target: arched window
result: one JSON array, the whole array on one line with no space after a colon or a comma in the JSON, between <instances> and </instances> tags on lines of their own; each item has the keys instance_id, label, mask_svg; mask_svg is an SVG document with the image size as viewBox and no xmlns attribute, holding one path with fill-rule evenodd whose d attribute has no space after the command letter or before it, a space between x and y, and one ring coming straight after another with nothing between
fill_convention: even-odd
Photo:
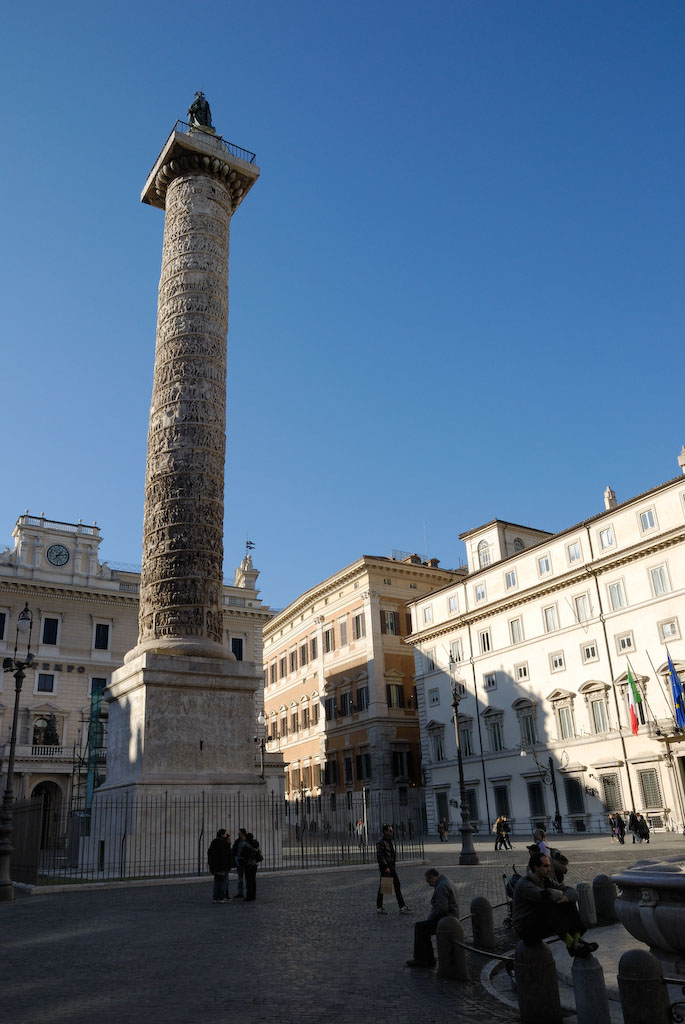
<instances>
[{"instance_id":1,"label":"arched window","mask_svg":"<svg viewBox=\"0 0 685 1024\"><path fill-rule=\"evenodd\" d=\"M46 741L45 737L48 727L48 723L47 718L41 717L34 720L33 731L33 735L32 744L35 746L45 745Z\"/></svg>"},{"instance_id":2,"label":"arched window","mask_svg":"<svg viewBox=\"0 0 685 1024\"><path fill-rule=\"evenodd\" d=\"M477 551L478 553L479 566L481 569L486 567L491 563L490 546L486 540L482 540L478 545Z\"/></svg>"}]
</instances>

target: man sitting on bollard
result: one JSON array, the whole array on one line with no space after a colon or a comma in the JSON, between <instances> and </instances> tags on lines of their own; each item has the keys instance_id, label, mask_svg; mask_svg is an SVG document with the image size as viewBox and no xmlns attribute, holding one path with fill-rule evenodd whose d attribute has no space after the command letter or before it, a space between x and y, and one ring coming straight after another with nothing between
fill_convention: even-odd
<instances>
[{"instance_id":1,"label":"man sitting on bollard","mask_svg":"<svg viewBox=\"0 0 685 1024\"><path fill-rule=\"evenodd\" d=\"M598 948L597 944L584 942L581 937L586 930L579 916L577 908L578 894L574 889L556 882L550 877L551 865L549 856L539 852L532 852L526 876L519 879L514 887L513 906L513 927L524 943L533 944L553 934L557 934L565 943L571 957L588 957Z\"/></svg>"},{"instance_id":2,"label":"man sitting on bollard","mask_svg":"<svg viewBox=\"0 0 685 1024\"><path fill-rule=\"evenodd\" d=\"M458 907L456 890L452 882L435 868L431 868L426 871L425 876L426 881L434 890L431 900L431 910L426 921L416 922L414 928L414 958L407 961L407 966L421 968L432 968L436 962L433 950L431 937L435 934L439 921L448 916L458 918Z\"/></svg>"}]
</instances>

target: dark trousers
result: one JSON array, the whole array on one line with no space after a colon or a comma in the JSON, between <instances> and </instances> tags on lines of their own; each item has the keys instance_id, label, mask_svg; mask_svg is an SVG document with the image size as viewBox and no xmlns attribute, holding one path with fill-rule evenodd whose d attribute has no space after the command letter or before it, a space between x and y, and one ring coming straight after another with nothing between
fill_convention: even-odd
<instances>
[{"instance_id":1,"label":"dark trousers","mask_svg":"<svg viewBox=\"0 0 685 1024\"><path fill-rule=\"evenodd\" d=\"M236 869L238 881L238 895L244 895L244 870L242 865L236 864Z\"/></svg>"},{"instance_id":2,"label":"dark trousers","mask_svg":"<svg viewBox=\"0 0 685 1024\"><path fill-rule=\"evenodd\" d=\"M256 864L252 865L244 864L245 887L246 887L245 899L249 901L256 899L256 882L257 866Z\"/></svg>"},{"instance_id":3,"label":"dark trousers","mask_svg":"<svg viewBox=\"0 0 685 1024\"><path fill-rule=\"evenodd\" d=\"M393 868L390 875L388 875L381 871L381 878L386 877L391 877L393 881L395 895L399 906L401 909L405 904L401 890L400 882L395 870ZM380 882L377 897L377 908L383 908L383 895L380 888Z\"/></svg>"},{"instance_id":4,"label":"dark trousers","mask_svg":"<svg viewBox=\"0 0 685 1024\"><path fill-rule=\"evenodd\" d=\"M420 963L431 964L435 964L435 958L432 943L432 936L436 933L437 925L444 915L432 919L416 922L414 928L414 960Z\"/></svg>"},{"instance_id":5,"label":"dark trousers","mask_svg":"<svg viewBox=\"0 0 685 1024\"><path fill-rule=\"evenodd\" d=\"M531 944L544 939L551 935L557 935L563 939L567 933L572 935L578 933L583 934L586 930L579 916L576 904L572 903L549 903L536 906L534 914L517 931L524 943Z\"/></svg>"}]
</instances>

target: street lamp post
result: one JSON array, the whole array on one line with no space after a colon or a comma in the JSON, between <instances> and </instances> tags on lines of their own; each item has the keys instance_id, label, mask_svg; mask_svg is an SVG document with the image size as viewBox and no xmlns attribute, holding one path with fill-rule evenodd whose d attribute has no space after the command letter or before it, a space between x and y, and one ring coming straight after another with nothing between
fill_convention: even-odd
<instances>
[{"instance_id":1,"label":"street lamp post","mask_svg":"<svg viewBox=\"0 0 685 1024\"><path fill-rule=\"evenodd\" d=\"M539 761L533 744L529 743L530 753L533 758L539 773L540 778L544 785L549 786L552 790L555 809L554 826L556 831L559 833L563 832L562 817L561 817L557 787L553 759L551 754L548 759L548 766L546 766ZM525 740L522 740L520 756L525 757L527 752Z\"/></svg>"},{"instance_id":2,"label":"street lamp post","mask_svg":"<svg viewBox=\"0 0 685 1024\"><path fill-rule=\"evenodd\" d=\"M454 660L451 652L449 658L452 695L452 703L458 764L461 811L462 822L460 828L462 839L462 845L460 854L459 863L465 865L479 865L479 859L473 844L473 829L470 823L470 813L467 800L465 784L458 718L458 712L461 695L458 684L453 675Z\"/></svg>"},{"instance_id":3,"label":"street lamp post","mask_svg":"<svg viewBox=\"0 0 685 1024\"><path fill-rule=\"evenodd\" d=\"M32 614L27 603L17 620L14 654L12 658L5 658L3 662L3 671L12 671L15 678L15 695L7 773L7 778L0 815L0 901L10 901L14 899L14 890L11 878L11 857L14 849L11 842L13 827L13 805L14 799L13 782L19 702L26 669L31 667L34 659L30 649L33 620ZM22 658L18 658L19 635L28 634L26 655Z\"/></svg>"},{"instance_id":4,"label":"street lamp post","mask_svg":"<svg viewBox=\"0 0 685 1024\"><path fill-rule=\"evenodd\" d=\"M263 731L267 721L266 715L263 710L260 710L256 720L258 725L260 728L260 735L254 737L254 742L259 745L261 758L261 764L260 777L263 781L265 777L265 753L266 739Z\"/></svg>"}]
</instances>

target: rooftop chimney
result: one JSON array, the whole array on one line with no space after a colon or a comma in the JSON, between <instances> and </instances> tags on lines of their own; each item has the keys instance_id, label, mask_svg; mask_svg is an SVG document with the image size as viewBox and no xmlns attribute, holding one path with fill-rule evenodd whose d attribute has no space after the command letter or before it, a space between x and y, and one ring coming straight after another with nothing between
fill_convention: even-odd
<instances>
[{"instance_id":1,"label":"rooftop chimney","mask_svg":"<svg viewBox=\"0 0 685 1024\"><path fill-rule=\"evenodd\" d=\"M685 475L685 445L682 446L681 452L678 458L678 463L682 471Z\"/></svg>"},{"instance_id":2,"label":"rooftop chimney","mask_svg":"<svg viewBox=\"0 0 685 1024\"><path fill-rule=\"evenodd\" d=\"M605 509L609 510L617 507L617 502L615 493L610 486L607 486L604 492L604 499Z\"/></svg>"}]
</instances>

